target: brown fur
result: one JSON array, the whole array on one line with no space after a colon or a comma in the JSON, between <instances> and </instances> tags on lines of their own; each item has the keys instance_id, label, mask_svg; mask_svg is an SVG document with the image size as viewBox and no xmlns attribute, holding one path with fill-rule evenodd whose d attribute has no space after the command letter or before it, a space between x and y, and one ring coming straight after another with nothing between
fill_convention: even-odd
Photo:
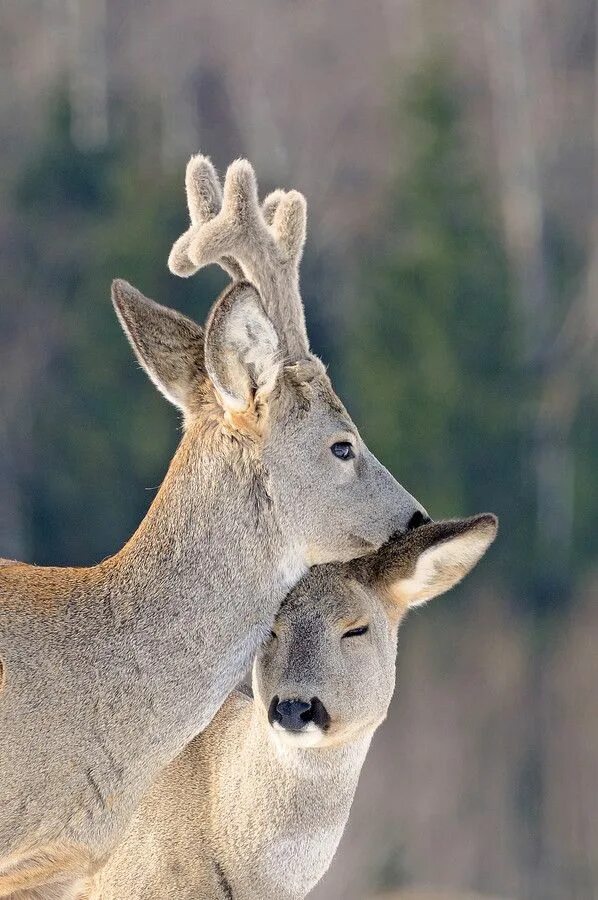
<instances>
[{"instance_id":1,"label":"brown fur","mask_svg":"<svg viewBox=\"0 0 598 900\"><path fill-rule=\"evenodd\" d=\"M253 671L254 700L233 692L205 732L197 736L152 785L132 823L128 835L90 885L87 900L231 900L303 900L328 868L344 829L362 765L374 732L385 717L394 686L398 621L406 611L401 600L393 610L386 594L389 583L395 585L394 596L401 597L400 584L416 572L418 558L443 544L445 549L432 571L435 595L456 583L477 562L497 533L494 517L478 516L473 519L423 526L416 535L393 539L362 565L351 563L314 567L284 601L273 625L273 634L258 652ZM273 697L309 700L316 696L330 715L327 729L305 727L305 733L278 731L268 715ZM343 638L344 632L358 622L369 626L366 635Z\"/></svg>"},{"instance_id":2,"label":"brown fur","mask_svg":"<svg viewBox=\"0 0 598 900\"><path fill-rule=\"evenodd\" d=\"M40 894L35 890L43 886L51 892L53 884L57 886L57 890L61 891L61 885L70 879L71 872L77 874L90 868L90 859L84 849L58 843L37 848L32 852L27 851L6 860L0 870L0 897L10 897L14 900L32 900L36 897L52 896L46 891Z\"/></svg>"},{"instance_id":3,"label":"brown fur","mask_svg":"<svg viewBox=\"0 0 598 900\"><path fill-rule=\"evenodd\" d=\"M174 273L186 277L208 264L217 262L236 280L248 279L258 288L268 314L283 339L283 349L289 360L308 355L308 342L298 284L298 269L304 247L306 230L306 206L304 197L298 192L277 190L268 196L260 211L255 174L247 160L237 160L228 168L223 190L211 161L207 157L199 155L191 158L186 171L186 188L191 224L189 230L174 244L169 259L169 266Z\"/></svg>"},{"instance_id":4,"label":"brown fur","mask_svg":"<svg viewBox=\"0 0 598 900\"><path fill-rule=\"evenodd\" d=\"M0 698L0 873L17 854L21 884L34 884L41 900L72 897L79 877L85 877L118 844L151 781L211 719L248 666L286 594L312 563L345 560L379 546L393 531L404 530L419 505L370 453L331 387L322 364L308 352L296 272L304 237L304 202L288 194L267 206L268 225L260 209L252 174L246 163L230 168L219 213L216 201L219 188L199 173L202 195L190 194L192 218L214 211L214 219L194 229L188 253L196 260L211 247L216 262L226 256L230 270L261 286L262 295L250 284L237 280L218 299L204 328L146 298L125 282L115 282L112 296L119 320L142 367L162 393L184 413L184 435L162 486L138 530L119 553L97 566L80 569L45 569L19 564L0 567L0 650L5 682ZM330 450L340 433L354 444L355 462L343 463ZM39 869L47 848L59 848L49 868ZM13 888L5 881L0 897Z\"/></svg>"}]
</instances>

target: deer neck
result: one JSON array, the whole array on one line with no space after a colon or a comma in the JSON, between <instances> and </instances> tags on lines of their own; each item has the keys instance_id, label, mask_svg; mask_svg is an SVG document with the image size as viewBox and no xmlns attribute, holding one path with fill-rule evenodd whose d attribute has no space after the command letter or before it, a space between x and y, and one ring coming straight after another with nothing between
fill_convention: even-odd
<instances>
[{"instance_id":1,"label":"deer neck","mask_svg":"<svg viewBox=\"0 0 598 900\"><path fill-rule=\"evenodd\" d=\"M133 657L136 677L147 699L135 715L142 728L146 750L151 753L153 731L160 753L172 757L187 741L204 728L250 664L288 590L306 570L301 554L287 543L277 523L277 512L267 492L267 477L257 462L238 448L235 455L219 453L209 446L197 447L197 442L183 438L163 485L139 529L119 554L105 564L106 586L109 591L113 622L126 640L119 643L126 673ZM118 650L114 652L110 671L117 671Z\"/></svg>"},{"instance_id":2,"label":"deer neck","mask_svg":"<svg viewBox=\"0 0 598 900\"><path fill-rule=\"evenodd\" d=\"M231 885L233 895L264 900L297 900L306 896L328 868L346 825L362 766L372 737L371 733L363 734L346 745L322 749L298 749L281 745L275 740L264 710L255 700L234 721L228 733L218 742L219 756L212 778L216 781L209 793L217 808L212 820L216 822L219 864Z\"/></svg>"},{"instance_id":3,"label":"deer neck","mask_svg":"<svg viewBox=\"0 0 598 900\"><path fill-rule=\"evenodd\" d=\"M4 805L0 819L0 850L17 846L31 832L53 841L57 833L56 799L66 792L64 818L60 820L60 840L80 847L91 846L97 858L116 844L152 780L206 726L248 667L288 590L302 572L302 558L288 546L277 523L277 511L267 494L267 477L247 454L227 455L211 447L196 449L186 434L144 522L121 552L96 567L79 570L30 569L29 578L60 595L52 615L28 616L24 648L16 641L12 652L18 664L29 653L44 675L35 681L37 708L47 709L43 741L34 740L36 723L27 686L30 669L22 667L21 689L13 691L8 716L0 703L0 731L13 720L22 723L11 737L12 752L2 764L2 789L12 803ZM19 760L28 759L27 791L38 800L26 817L19 802L24 777Z\"/></svg>"}]
</instances>

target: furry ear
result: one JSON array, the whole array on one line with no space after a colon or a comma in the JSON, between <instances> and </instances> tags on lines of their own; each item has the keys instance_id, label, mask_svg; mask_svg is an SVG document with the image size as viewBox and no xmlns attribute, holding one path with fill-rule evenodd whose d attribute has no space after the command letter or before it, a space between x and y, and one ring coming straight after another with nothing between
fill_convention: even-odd
<instances>
[{"instance_id":1,"label":"furry ear","mask_svg":"<svg viewBox=\"0 0 598 900\"><path fill-rule=\"evenodd\" d=\"M204 361L204 334L202 328L186 317L143 296L139 291L123 280L115 280L112 285L112 299L118 318L140 364L161 393L188 417L200 403L200 386L206 377Z\"/></svg>"},{"instance_id":2,"label":"furry ear","mask_svg":"<svg viewBox=\"0 0 598 900\"><path fill-rule=\"evenodd\" d=\"M275 328L266 314L260 296L255 288L248 282L237 282L226 289L215 305L207 321L205 341L205 359L207 372L216 390L223 408L230 413L241 413L250 409L256 397L268 395L272 390L281 368L278 337Z\"/></svg>"},{"instance_id":3,"label":"furry ear","mask_svg":"<svg viewBox=\"0 0 598 900\"><path fill-rule=\"evenodd\" d=\"M416 607L453 587L477 564L497 535L498 521L494 515L487 513L464 519L432 523L420 527L386 543L377 553L356 563L361 579L382 591L384 596L403 610L409 607Z\"/></svg>"}]
</instances>

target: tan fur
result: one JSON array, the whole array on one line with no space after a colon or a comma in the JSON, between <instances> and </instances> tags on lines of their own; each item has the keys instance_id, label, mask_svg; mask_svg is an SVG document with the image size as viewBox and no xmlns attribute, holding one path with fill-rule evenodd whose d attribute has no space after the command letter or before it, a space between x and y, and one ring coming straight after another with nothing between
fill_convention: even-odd
<instances>
[{"instance_id":1,"label":"tan fur","mask_svg":"<svg viewBox=\"0 0 598 900\"><path fill-rule=\"evenodd\" d=\"M32 900L37 896L51 896L52 886L56 886L56 896L60 896L64 882L70 880L71 873L77 873L89 869L90 860L84 849L58 844L38 847L34 852L26 851L5 860L0 871L0 896L13 897L17 900ZM42 885L49 893L38 893L36 889Z\"/></svg>"},{"instance_id":2,"label":"tan fur","mask_svg":"<svg viewBox=\"0 0 598 900\"><path fill-rule=\"evenodd\" d=\"M333 391L322 364L308 351L297 284L297 267L304 235L304 204L295 195L268 203L268 226L257 203L255 180L247 165L235 165L226 181L222 210L217 210L218 187L204 178L201 197L191 191L192 218L214 211L211 235L200 228L193 232L189 252L197 260L212 239L217 262L225 254L232 272L249 276L264 289L263 297L248 282L236 281L218 298L204 330L189 319L146 298L125 282L114 282L113 300L120 322L141 365L161 392L182 411L186 429L167 475L144 521L122 551L95 567L58 569L18 564L0 566L0 656L5 684L0 695L0 873L17 854L21 884L35 884L40 900L72 896L79 878L88 875L118 843L150 782L211 719L249 665L285 595L313 562L344 560L377 547L395 530L404 531L419 505L371 455ZM330 452L339 432L354 444L356 461L342 462ZM44 875L39 861L48 847L62 849ZM7 897L16 884L5 879L0 896Z\"/></svg>"},{"instance_id":3,"label":"tan fur","mask_svg":"<svg viewBox=\"0 0 598 900\"><path fill-rule=\"evenodd\" d=\"M186 171L186 186L191 225L187 232L174 244L168 263L173 273L186 277L208 264L217 262L236 280L247 279L258 288L267 312L280 334L284 335L284 349L289 359L308 355L308 343L298 283L298 269L304 247L306 230L306 205L304 197L297 191L286 192L279 189L267 196L260 211L257 195L257 184L254 171L246 160L237 160L228 168L223 190L211 161L207 157L199 155L191 158Z\"/></svg>"},{"instance_id":4,"label":"tan fur","mask_svg":"<svg viewBox=\"0 0 598 900\"><path fill-rule=\"evenodd\" d=\"M253 675L254 701L239 693L232 694L204 733L196 737L154 783L133 820L128 836L93 880L85 896L91 900L260 900L303 900L327 870L343 832L366 753L375 730L385 717L394 687L397 627L405 611L400 583L411 578L422 555L442 545L443 551L428 594L439 594L462 578L476 563L496 535L496 519L487 515L471 519L423 526L417 532L392 541L366 561L315 567L286 598L274 624L273 635L257 655ZM275 730L268 713L275 695L279 698L318 699L324 704L331 722L321 733L306 732L316 743L301 747L302 734ZM343 638L344 631L358 623L368 625L367 635ZM394 585L395 608L391 610L387 586Z\"/></svg>"}]
</instances>

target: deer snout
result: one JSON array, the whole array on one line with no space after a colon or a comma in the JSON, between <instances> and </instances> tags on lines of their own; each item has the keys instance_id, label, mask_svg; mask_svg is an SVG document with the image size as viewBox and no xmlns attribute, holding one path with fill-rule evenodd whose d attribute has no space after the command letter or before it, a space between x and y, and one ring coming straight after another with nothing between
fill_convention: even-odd
<instances>
[{"instance_id":1,"label":"deer snout","mask_svg":"<svg viewBox=\"0 0 598 900\"><path fill-rule=\"evenodd\" d=\"M420 510L416 510L411 517L407 525L407 531L410 531L420 527L425 524L429 524L432 520L430 516L424 511Z\"/></svg>"},{"instance_id":2,"label":"deer snout","mask_svg":"<svg viewBox=\"0 0 598 900\"><path fill-rule=\"evenodd\" d=\"M316 696L307 701L296 699L285 699L281 701L277 694L271 701L268 714L268 718L271 726L293 732L301 732L307 730L312 730L315 726L323 732L329 727L330 717L323 703Z\"/></svg>"}]
</instances>

